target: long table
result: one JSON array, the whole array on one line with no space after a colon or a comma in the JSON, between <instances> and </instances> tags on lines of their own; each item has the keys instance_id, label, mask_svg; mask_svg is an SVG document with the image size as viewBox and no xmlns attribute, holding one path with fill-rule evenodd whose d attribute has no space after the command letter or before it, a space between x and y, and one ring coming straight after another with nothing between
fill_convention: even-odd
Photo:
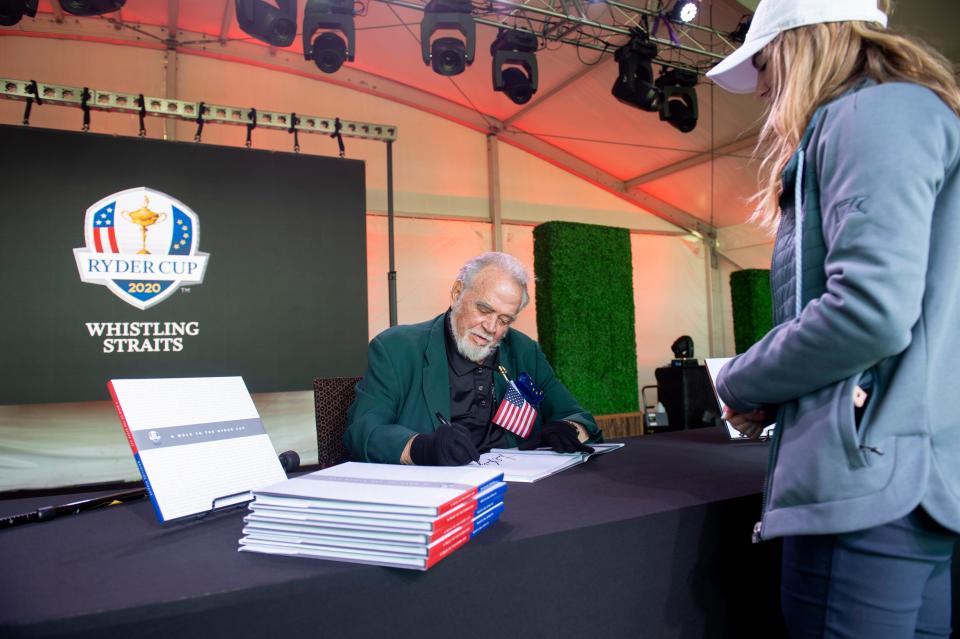
<instances>
[{"instance_id":1,"label":"long table","mask_svg":"<svg viewBox=\"0 0 960 639\"><path fill-rule=\"evenodd\" d=\"M202 518L159 525L147 499L0 531L0 637L232 637L322 636L339 637L704 637L783 636L777 600L779 546L774 542L752 546L749 535L760 510L760 494L768 447L764 443L728 441L721 429L712 428L626 439L626 447L532 484L510 483L502 520L425 573L357 564L236 552L245 508L214 513ZM10 514L83 496L65 496L1 501L0 514Z\"/></svg>"}]
</instances>

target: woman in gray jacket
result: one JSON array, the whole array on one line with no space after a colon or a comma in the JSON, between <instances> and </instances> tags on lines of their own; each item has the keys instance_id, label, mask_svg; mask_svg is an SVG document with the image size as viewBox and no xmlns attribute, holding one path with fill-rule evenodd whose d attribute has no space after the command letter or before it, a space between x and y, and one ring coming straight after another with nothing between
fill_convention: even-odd
<instances>
[{"instance_id":1,"label":"woman in gray jacket","mask_svg":"<svg viewBox=\"0 0 960 639\"><path fill-rule=\"evenodd\" d=\"M777 231L771 271L775 327L763 339L725 366L716 384L731 422L751 437L772 420L777 422L757 539L784 537L781 599L786 623L793 636L898 637L950 635L950 561L960 527L960 323L960 96L949 62L926 45L886 30L888 0L874 0L761 0L743 46L707 74L721 86L736 92L754 92L770 104L760 143L764 156L757 216Z\"/></svg>"}]
</instances>

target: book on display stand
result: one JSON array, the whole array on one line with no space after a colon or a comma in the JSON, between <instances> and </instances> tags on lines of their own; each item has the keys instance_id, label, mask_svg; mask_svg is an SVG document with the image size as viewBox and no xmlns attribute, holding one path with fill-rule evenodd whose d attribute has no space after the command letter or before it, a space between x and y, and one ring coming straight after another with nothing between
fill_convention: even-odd
<instances>
[{"instance_id":1,"label":"book on display stand","mask_svg":"<svg viewBox=\"0 0 960 639\"><path fill-rule=\"evenodd\" d=\"M194 515L201 515L218 508L244 503L252 498L251 490L283 480L286 476L245 384L240 377L208 378L112 379L107 385L124 432L160 523Z\"/></svg>"}]
</instances>

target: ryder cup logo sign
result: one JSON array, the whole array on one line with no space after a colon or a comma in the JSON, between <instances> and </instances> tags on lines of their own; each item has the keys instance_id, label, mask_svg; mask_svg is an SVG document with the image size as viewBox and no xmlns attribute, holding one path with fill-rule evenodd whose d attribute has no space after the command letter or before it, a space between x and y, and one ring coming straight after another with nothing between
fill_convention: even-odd
<instances>
[{"instance_id":1,"label":"ryder cup logo sign","mask_svg":"<svg viewBox=\"0 0 960 639\"><path fill-rule=\"evenodd\" d=\"M87 209L84 226L86 247L73 249L82 282L103 285L124 301L140 309L146 309L157 304L170 296L182 285L201 284L209 255L199 252L199 219L190 208L166 194L144 187L122 191L105 197Z\"/></svg>"}]
</instances>

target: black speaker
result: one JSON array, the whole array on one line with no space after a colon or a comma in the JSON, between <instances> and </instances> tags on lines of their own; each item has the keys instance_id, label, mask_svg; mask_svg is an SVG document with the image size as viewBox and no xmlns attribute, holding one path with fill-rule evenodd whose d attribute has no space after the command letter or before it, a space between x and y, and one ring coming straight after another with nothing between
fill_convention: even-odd
<instances>
[{"instance_id":1,"label":"black speaker","mask_svg":"<svg viewBox=\"0 0 960 639\"><path fill-rule=\"evenodd\" d=\"M689 366L662 366L654 371L657 383L658 400L665 406L670 426L666 430L680 430L715 425L720 412L705 366L701 365Z\"/></svg>"}]
</instances>

